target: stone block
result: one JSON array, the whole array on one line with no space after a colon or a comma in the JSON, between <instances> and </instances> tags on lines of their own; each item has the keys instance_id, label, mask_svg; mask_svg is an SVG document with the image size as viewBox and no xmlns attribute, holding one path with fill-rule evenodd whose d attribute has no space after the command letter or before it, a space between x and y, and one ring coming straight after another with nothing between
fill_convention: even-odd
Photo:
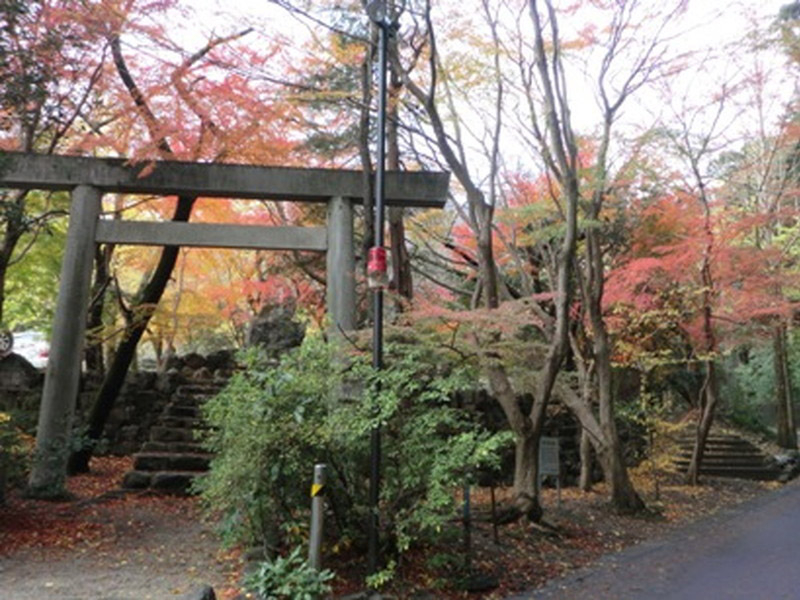
<instances>
[{"instance_id":1,"label":"stone block","mask_svg":"<svg viewBox=\"0 0 800 600\"><path fill-rule=\"evenodd\" d=\"M29 390L37 387L41 384L42 378L42 374L35 368L23 357L13 353L11 353L0 359L0 388L8 390Z\"/></svg>"},{"instance_id":2,"label":"stone block","mask_svg":"<svg viewBox=\"0 0 800 600\"><path fill-rule=\"evenodd\" d=\"M204 585L178 597L178 600L216 600L216 596L212 587L208 585Z\"/></svg>"},{"instance_id":3,"label":"stone block","mask_svg":"<svg viewBox=\"0 0 800 600\"><path fill-rule=\"evenodd\" d=\"M146 489L150 486L152 479L152 474L138 471L131 471L126 473L123 479L122 487L126 489Z\"/></svg>"}]
</instances>

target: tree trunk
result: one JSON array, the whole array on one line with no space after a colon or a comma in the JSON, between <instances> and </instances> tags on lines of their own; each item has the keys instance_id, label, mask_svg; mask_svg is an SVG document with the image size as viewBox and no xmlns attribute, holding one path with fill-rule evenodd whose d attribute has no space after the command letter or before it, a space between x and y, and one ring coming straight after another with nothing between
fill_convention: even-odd
<instances>
[{"instance_id":1,"label":"tree trunk","mask_svg":"<svg viewBox=\"0 0 800 600\"><path fill-rule=\"evenodd\" d=\"M171 274L178 257L180 246L165 246L153 275L143 291L137 305L139 309L132 311L138 316L126 328L90 412L87 434L88 442L84 448L72 454L68 464L69 474L88 472L90 459L94 448L101 437L106 423L124 382L130 365L136 354L136 347L146 328L170 279ZM185 222L189 220L195 197L180 197L172 221Z\"/></svg>"},{"instance_id":2,"label":"tree trunk","mask_svg":"<svg viewBox=\"0 0 800 600\"><path fill-rule=\"evenodd\" d=\"M580 459L581 465L580 470L579 487L582 491L587 492L591 491L593 483L592 478L592 469L593 465L592 446L590 437L586 429L582 427L580 441Z\"/></svg>"},{"instance_id":3,"label":"tree trunk","mask_svg":"<svg viewBox=\"0 0 800 600\"><path fill-rule=\"evenodd\" d=\"M609 488L610 501L615 510L621 513L628 513L639 512L645 508L645 504L635 489L630 480L627 467L625 463L613 413L613 404L609 401L604 402L603 398L604 394L601 390L600 399L600 424L603 435L604 456L600 460L604 473L604 478ZM605 385L611 384L601 384L601 389Z\"/></svg>"},{"instance_id":4,"label":"tree trunk","mask_svg":"<svg viewBox=\"0 0 800 600\"><path fill-rule=\"evenodd\" d=\"M788 355L786 341L786 326L784 322L773 328L773 361L775 376L775 392L777 427L777 444L783 448L797 450L797 437L794 414L790 375L788 365Z\"/></svg>"},{"instance_id":5,"label":"tree trunk","mask_svg":"<svg viewBox=\"0 0 800 600\"><path fill-rule=\"evenodd\" d=\"M67 467L70 474L88 472L91 455L104 430L105 425L122 387L131 364L136 356L136 348L162 296L178 258L180 246L164 246L154 272L130 314L137 318L129 319L127 314L125 330L93 404L88 420L87 445L70 456ZM116 32L109 39L113 60L119 76L128 91L162 158L175 159L174 154L167 139L160 129L157 118L148 105L127 67L121 48L120 36ZM189 196L179 196L171 222L188 222L196 198Z\"/></svg>"},{"instance_id":6,"label":"tree trunk","mask_svg":"<svg viewBox=\"0 0 800 600\"><path fill-rule=\"evenodd\" d=\"M604 288L604 268L598 230L590 228L587 232L587 272L585 293L588 297L587 302L593 339L592 346L598 389L599 420L603 437L601 443L600 460L609 489L611 503L617 511L627 513L643 510L646 506L630 481L622 453L614 416L613 377L611 362L611 347L602 312L602 300Z\"/></svg>"},{"instance_id":7,"label":"tree trunk","mask_svg":"<svg viewBox=\"0 0 800 600\"><path fill-rule=\"evenodd\" d=\"M3 324L6 281L9 267L15 249L24 231L24 226L22 220L25 192L12 192L6 201L9 207L4 215L5 229L0 247L0 328Z\"/></svg>"},{"instance_id":8,"label":"tree trunk","mask_svg":"<svg viewBox=\"0 0 800 600\"><path fill-rule=\"evenodd\" d=\"M8 267L8 262L3 260L0 254L0 329L3 325L3 321L4 311L3 311L5 296L6 279Z\"/></svg>"},{"instance_id":9,"label":"tree trunk","mask_svg":"<svg viewBox=\"0 0 800 600\"><path fill-rule=\"evenodd\" d=\"M499 291L497 270L492 243L493 238L492 227L494 208L483 202L479 204L476 201L477 236L478 260L485 303L486 307L492 309L499 307Z\"/></svg>"},{"instance_id":10,"label":"tree trunk","mask_svg":"<svg viewBox=\"0 0 800 600\"><path fill-rule=\"evenodd\" d=\"M375 232L374 197L374 189L372 173L373 167L370 150L370 109L372 98L371 68L373 57L371 52L366 54L361 65L361 98L358 133L359 155L362 172L362 193L364 228L361 247L362 265L366 275L368 253L374 242ZM372 27L371 48L377 48L377 28Z\"/></svg>"},{"instance_id":11,"label":"tree trunk","mask_svg":"<svg viewBox=\"0 0 800 600\"><path fill-rule=\"evenodd\" d=\"M709 205L703 193L702 197L705 213L705 231L707 239L703 262L701 269L701 275L703 286L703 331L705 343L706 364L706 377L700 400L701 404L701 412L697 430L695 444L686 476L686 480L689 485L699 485L699 475L707 439L712 425L718 398L718 381L714 356L717 349L715 336L712 321L713 314L712 299L712 292L714 285L711 269L711 259L713 252L713 232L711 226Z\"/></svg>"},{"instance_id":12,"label":"tree trunk","mask_svg":"<svg viewBox=\"0 0 800 600\"><path fill-rule=\"evenodd\" d=\"M513 490L514 506L527 518L533 522L538 522L541 518L543 513L539 499L537 479L538 475L539 445L540 434L534 432L532 428L528 428L515 434L515 466Z\"/></svg>"},{"instance_id":13,"label":"tree trunk","mask_svg":"<svg viewBox=\"0 0 800 600\"><path fill-rule=\"evenodd\" d=\"M405 242L404 209L400 207L389 207L388 212L388 220L390 243L390 250L392 262L392 280L393 288L399 297L395 305L398 312L404 310L402 299L411 300L413 296L413 283L409 256Z\"/></svg>"},{"instance_id":14,"label":"tree trunk","mask_svg":"<svg viewBox=\"0 0 800 600\"><path fill-rule=\"evenodd\" d=\"M404 212L403 207L388 207L388 221L391 259L392 263L392 280L393 288L398 297L394 308L399 312L404 311L403 299L409 300L413 299L413 285L410 261L405 239ZM390 79L388 93L387 128L387 168L391 171L400 171L399 122L399 97L402 87L402 81L395 62L390 60ZM397 36L390 36L389 43L395 46L390 52L396 52Z\"/></svg>"},{"instance_id":15,"label":"tree trunk","mask_svg":"<svg viewBox=\"0 0 800 600\"><path fill-rule=\"evenodd\" d=\"M504 412L515 440L515 461L512 500L515 510L535 522L541 518L542 511L538 495L538 488L536 484L538 476L538 455L543 419L532 420L523 413L504 368L496 365L487 367L487 374L491 391Z\"/></svg>"},{"instance_id":16,"label":"tree trunk","mask_svg":"<svg viewBox=\"0 0 800 600\"><path fill-rule=\"evenodd\" d=\"M711 360L706 362L707 374L701 402L701 413L696 434L695 443L686 476L686 482L690 485L699 485L699 475L707 439L712 425L718 398L718 383L715 363Z\"/></svg>"},{"instance_id":17,"label":"tree trunk","mask_svg":"<svg viewBox=\"0 0 800 600\"><path fill-rule=\"evenodd\" d=\"M92 286L91 295L92 303L89 308L87 323L87 330L90 334L99 332L103 325L103 319L105 290L109 282L108 262L110 255L109 250L98 245L95 250L95 278ZM93 343L87 343L85 354L86 364L88 372L100 374L104 372L103 344L100 340Z\"/></svg>"},{"instance_id":18,"label":"tree trunk","mask_svg":"<svg viewBox=\"0 0 800 600\"><path fill-rule=\"evenodd\" d=\"M614 435L607 435L606 438L609 444L604 450L600 460L604 473L604 478L609 488L610 501L614 509L618 512L625 514L640 512L645 508L645 504L631 483L618 437Z\"/></svg>"},{"instance_id":19,"label":"tree trunk","mask_svg":"<svg viewBox=\"0 0 800 600\"><path fill-rule=\"evenodd\" d=\"M584 439L593 446L609 490L610 502L616 511L622 513L634 513L644 509L645 505L630 481L616 429L613 423L605 423L602 412L599 420L592 409L592 399L591 386L584 382L582 397L571 388L563 388L562 400L579 420L582 426L582 455L584 450L583 445Z\"/></svg>"}]
</instances>

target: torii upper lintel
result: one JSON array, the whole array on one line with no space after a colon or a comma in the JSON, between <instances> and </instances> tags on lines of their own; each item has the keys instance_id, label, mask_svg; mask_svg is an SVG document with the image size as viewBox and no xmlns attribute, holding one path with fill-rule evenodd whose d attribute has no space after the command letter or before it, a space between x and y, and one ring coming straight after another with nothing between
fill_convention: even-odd
<instances>
[{"instance_id":1,"label":"torii upper lintel","mask_svg":"<svg viewBox=\"0 0 800 600\"><path fill-rule=\"evenodd\" d=\"M89 185L107 193L119 193L278 200L312 202L327 202L330 197L341 197L359 203L363 194L363 172L354 170L318 169L168 161L134 161L123 159L8 153L0 152L0 187L24 189L66 190L81 185ZM445 203L450 174L435 172L389 172L386 176L386 204L393 206L442 208Z\"/></svg>"}]
</instances>

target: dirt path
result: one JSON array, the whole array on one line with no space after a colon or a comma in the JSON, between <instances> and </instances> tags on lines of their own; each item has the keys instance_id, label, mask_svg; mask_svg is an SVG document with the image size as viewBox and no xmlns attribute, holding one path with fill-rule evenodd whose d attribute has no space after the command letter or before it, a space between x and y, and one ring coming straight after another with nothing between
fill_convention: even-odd
<instances>
[{"instance_id":1,"label":"dirt path","mask_svg":"<svg viewBox=\"0 0 800 600\"><path fill-rule=\"evenodd\" d=\"M220 553L220 544L210 525L203 522L193 499L167 498L93 493L108 485L126 467L120 459L112 459L119 462L102 464L100 472L69 484L73 494L78 489L78 500L67 503L48 503L12 498L7 507L0 507L0 597L4 600L156 600L177 598L204 585L212 585L219 598L232 598L236 593L234 585L238 560Z\"/></svg>"}]
</instances>

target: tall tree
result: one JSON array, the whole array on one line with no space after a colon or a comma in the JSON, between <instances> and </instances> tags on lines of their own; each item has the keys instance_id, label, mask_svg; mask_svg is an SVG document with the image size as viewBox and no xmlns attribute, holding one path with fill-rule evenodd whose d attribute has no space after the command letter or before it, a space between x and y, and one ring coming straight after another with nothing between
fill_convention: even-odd
<instances>
[{"instance_id":1,"label":"tall tree","mask_svg":"<svg viewBox=\"0 0 800 600\"><path fill-rule=\"evenodd\" d=\"M76 130L82 115L91 111L95 101L93 94L101 78L105 48L90 20L71 10L73 3L63 0L10 0L0 4L0 121L0 149L27 152L50 153L65 149L70 142L69 135ZM29 202L30 192L0 191L0 323L3 323L6 286L9 268L20 262L39 234L47 230L52 219L65 215L63 203L45 202ZM25 235L31 243L19 244Z\"/></svg>"},{"instance_id":2,"label":"tall tree","mask_svg":"<svg viewBox=\"0 0 800 600\"><path fill-rule=\"evenodd\" d=\"M613 370L612 366L613 344L609 336L603 308L608 242L614 236L603 215L609 199L624 193L626 185L616 179L612 165L614 146L613 130L623 107L630 97L664 71L669 56L665 42L667 26L682 10L681 4L669 5L660 10L647 10L636 0L616 3L608 13L609 22L602 36L592 33L582 42L597 49L599 65L594 73L585 74L592 78L600 111L599 130L595 152L579 154L577 140L569 125L573 104L568 94L561 37L556 10L550 2L545 3L546 11L540 14L535 2L529 3L536 36L535 47L536 65L539 75L538 86L534 87L534 80L521 68L521 79L530 98L537 87L544 95L544 112L548 119L546 128L538 127L535 120L536 105L528 104L533 118L530 129L550 174L560 185L567 206L583 207L583 255L579 263L578 277L582 310L588 330L581 343L573 336L571 345L583 383L580 393L565 385L561 396L581 422L595 448L609 486L612 504L619 510L635 511L644 507L628 476L615 423ZM549 32L552 55L549 60L544 56L544 31ZM645 21L651 29L646 36L636 35ZM624 163L618 169L621 178L626 176ZM563 138L554 134L563 129Z\"/></svg>"},{"instance_id":3,"label":"tall tree","mask_svg":"<svg viewBox=\"0 0 800 600\"><path fill-rule=\"evenodd\" d=\"M465 193L467 202L464 217L475 238L478 278L472 305L480 301L491 312L500 307L501 289L494 248L494 217L499 194L500 154L506 87L501 67L502 48L499 30L499 10L488 0L481 3L482 16L489 35L486 67L492 104L491 112L485 118L487 175L485 188L471 162L461 127L467 125L459 117L453 89L457 84L442 67L444 60L439 50L430 1L422 4L422 21L411 31L415 36L405 41L414 52L403 65L401 53L394 53L392 60L408 91L422 111L446 166L452 171ZM564 177L560 181L566 197L566 230L557 259L557 282L554 296L555 318L548 319L549 343L544 368L536 386L533 407L525 409L505 367L495 352L489 349L483 360L483 367L492 392L505 414L515 439L514 504L519 512L534 520L540 519L542 514L537 487L538 452L546 408L567 347L568 309L571 296L571 272L576 242L577 220L577 182L568 167L576 161L576 149L568 115L560 104L559 91L550 85L546 92L545 130L549 131L558 147L556 161L563 169ZM550 67L540 27L536 31L537 72L550 84ZM424 43L428 57L427 68L422 78L416 63ZM497 334L477 333L479 347L490 348ZM556 61L551 65L558 77L562 75L560 62ZM453 130L449 132L446 123L451 116L455 117ZM534 23L538 17L537 3L531 4Z\"/></svg>"}]
</instances>

